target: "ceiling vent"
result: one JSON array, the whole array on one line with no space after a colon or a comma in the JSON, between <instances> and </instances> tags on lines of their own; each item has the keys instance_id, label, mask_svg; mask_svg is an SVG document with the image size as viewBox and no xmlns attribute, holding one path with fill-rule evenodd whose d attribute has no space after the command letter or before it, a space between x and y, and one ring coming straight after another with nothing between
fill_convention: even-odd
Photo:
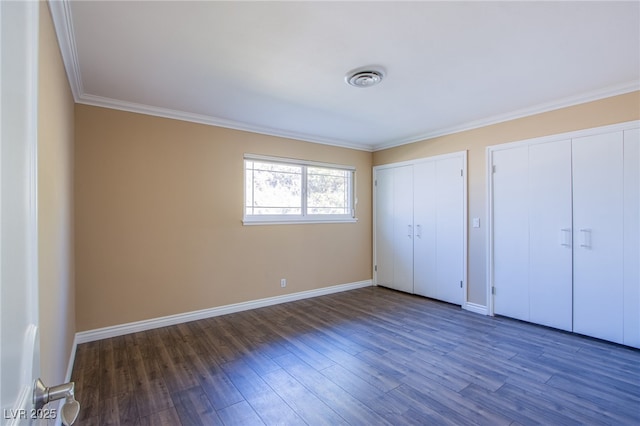
<instances>
[{"instance_id":1,"label":"ceiling vent","mask_svg":"<svg viewBox=\"0 0 640 426\"><path fill-rule=\"evenodd\" d=\"M352 86L361 88L365 88L370 87L376 85L380 83L384 77L384 73L380 70L372 69L359 69L351 72L346 75L345 81Z\"/></svg>"}]
</instances>

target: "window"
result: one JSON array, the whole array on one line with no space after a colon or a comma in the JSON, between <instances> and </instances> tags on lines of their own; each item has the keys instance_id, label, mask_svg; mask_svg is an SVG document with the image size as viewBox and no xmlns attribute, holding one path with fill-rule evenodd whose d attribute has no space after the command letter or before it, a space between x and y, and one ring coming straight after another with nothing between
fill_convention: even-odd
<instances>
[{"instance_id":1,"label":"window","mask_svg":"<svg viewBox=\"0 0 640 426\"><path fill-rule=\"evenodd\" d=\"M280 158L246 155L244 159L245 177L245 195L244 224L267 223L334 222L354 222L354 167Z\"/></svg>"}]
</instances>

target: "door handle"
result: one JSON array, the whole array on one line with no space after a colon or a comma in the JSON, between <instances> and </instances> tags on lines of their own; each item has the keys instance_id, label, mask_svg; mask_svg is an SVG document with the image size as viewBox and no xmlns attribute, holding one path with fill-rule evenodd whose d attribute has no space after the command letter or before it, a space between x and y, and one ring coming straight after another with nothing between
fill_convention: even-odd
<instances>
[{"instance_id":1,"label":"door handle","mask_svg":"<svg viewBox=\"0 0 640 426\"><path fill-rule=\"evenodd\" d=\"M420 239L421 239L421 225L419 224L417 225L416 226L416 237Z\"/></svg>"},{"instance_id":2,"label":"door handle","mask_svg":"<svg viewBox=\"0 0 640 426\"><path fill-rule=\"evenodd\" d=\"M592 244L591 243L591 229L585 228L579 230L581 235L581 240L580 247L586 248L590 249Z\"/></svg>"},{"instance_id":3,"label":"door handle","mask_svg":"<svg viewBox=\"0 0 640 426\"><path fill-rule=\"evenodd\" d=\"M75 385L74 381L51 387L46 387L39 377L34 384L33 401L36 411L41 410L47 403L65 398L65 402L60 411L62 423L66 426L71 426L77 418L80 410L80 404L74 397Z\"/></svg>"},{"instance_id":4,"label":"door handle","mask_svg":"<svg viewBox=\"0 0 640 426\"><path fill-rule=\"evenodd\" d=\"M412 225L408 225L408 234L407 234L409 238L412 238L413 233L413 229Z\"/></svg>"},{"instance_id":5,"label":"door handle","mask_svg":"<svg viewBox=\"0 0 640 426\"><path fill-rule=\"evenodd\" d=\"M571 247L571 228L562 228L560 231L560 245L563 246L567 247Z\"/></svg>"}]
</instances>

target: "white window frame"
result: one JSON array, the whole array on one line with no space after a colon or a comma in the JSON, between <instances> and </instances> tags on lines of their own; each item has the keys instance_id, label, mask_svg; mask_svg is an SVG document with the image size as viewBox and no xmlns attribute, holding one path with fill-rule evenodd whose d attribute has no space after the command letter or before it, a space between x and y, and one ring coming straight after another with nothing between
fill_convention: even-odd
<instances>
[{"instance_id":1,"label":"white window frame","mask_svg":"<svg viewBox=\"0 0 640 426\"><path fill-rule=\"evenodd\" d=\"M245 154L243 162L243 225L287 224L314 223L353 223L358 221L355 215L355 208L357 201L355 194L355 167L351 166L326 163L304 160L249 154ZM246 215L247 191L246 161L259 161L293 165L302 167L301 215ZM348 197L350 210L350 214L307 214L307 167L319 167L345 171L350 171L350 178L348 181Z\"/></svg>"}]
</instances>

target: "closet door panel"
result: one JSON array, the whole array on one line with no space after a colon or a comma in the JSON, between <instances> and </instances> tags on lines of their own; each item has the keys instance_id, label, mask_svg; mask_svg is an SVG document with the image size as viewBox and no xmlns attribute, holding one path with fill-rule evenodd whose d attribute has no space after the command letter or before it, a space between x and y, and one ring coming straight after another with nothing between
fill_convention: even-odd
<instances>
[{"instance_id":1,"label":"closet door panel","mask_svg":"<svg viewBox=\"0 0 640 426\"><path fill-rule=\"evenodd\" d=\"M528 198L527 192L528 178L528 146L493 151L492 162L495 169L493 176L493 263L494 313L529 321L529 293L528 289L529 265Z\"/></svg>"},{"instance_id":2,"label":"closet door panel","mask_svg":"<svg viewBox=\"0 0 640 426\"><path fill-rule=\"evenodd\" d=\"M414 164L414 219L415 223L414 254L414 293L424 296L433 298L437 298L436 264L436 208L435 204L436 196L436 169L434 161Z\"/></svg>"},{"instance_id":3,"label":"closet door panel","mask_svg":"<svg viewBox=\"0 0 640 426\"><path fill-rule=\"evenodd\" d=\"M376 199L375 203L376 219L376 242L376 285L392 286L394 271L393 263L394 259L394 208L393 177L393 169L378 169L376 172Z\"/></svg>"},{"instance_id":4,"label":"closet door panel","mask_svg":"<svg viewBox=\"0 0 640 426\"><path fill-rule=\"evenodd\" d=\"M413 166L402 166L394 169L393 190L395 199L394 204L395 219L394 222L394 265L393 288L403 291L413 293L413 244L414 232L413 209Z\"/></svg>"},{"instance_id":5,"label":"closet door panel","mask_svg":"<svg viewBox=\"0 0 640 426\"><path fill-rule=\"evenodd\" d=\"M574 139L572 144L574 235L574 331L580 333L620 343L623 342L623 132L617 132Z\"/></svg>"},{"instance_id":6,"label":"closet door panel","mask_svg":"<svg viewBox=\"0 0 640 426\"><path fill-rule=\"evenodd\" d=\"M624 131L624 273L624 316L623 320L624 326L624 344L640 348L640 222L640 129Z\"/></svg>"},{"instance_id":7,"label":"closet door panel","mask_svg":"<svg viewBox=\"0 0 640 426\"><path fill-rule=\"evenodd\" d=\"M464 302L461 284L464 276L463 264L464 230L464 179L461 173L463 166L463 159L459 157L437 160L435 164L436 174L436 189L435 198L436 220L436 261L437 269L436 274L437 288L436 299L460 305Z\"/></svg>"},{"instance_id":8,"label":"closet door panel","mask_svg":"<svg viewBox=\"0 0 640 426\"><path fill-rule=\"evenodd\" d=\"M530 321L540 324L570 331L572 327L572 235L571 140L529 145L529 299Z\"/></svg>"}]
</instances>

